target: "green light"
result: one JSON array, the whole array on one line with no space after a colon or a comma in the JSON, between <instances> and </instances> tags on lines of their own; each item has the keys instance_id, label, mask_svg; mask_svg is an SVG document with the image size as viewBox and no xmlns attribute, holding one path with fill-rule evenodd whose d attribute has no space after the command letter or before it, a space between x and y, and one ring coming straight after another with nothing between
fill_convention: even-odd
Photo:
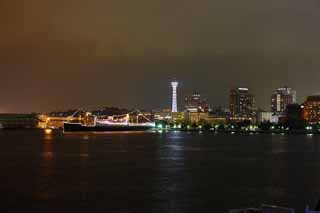
<instances>
[{"instance_id":1,"label":"green light","mask_svg":"<svg viewBox=\"0 0 320 213\"><path fill-rule=\"evenodd\" d=\"M307 126L306 129L307 130L311 130L314 129L310 126Z\"/></svg>"}]
</instances>

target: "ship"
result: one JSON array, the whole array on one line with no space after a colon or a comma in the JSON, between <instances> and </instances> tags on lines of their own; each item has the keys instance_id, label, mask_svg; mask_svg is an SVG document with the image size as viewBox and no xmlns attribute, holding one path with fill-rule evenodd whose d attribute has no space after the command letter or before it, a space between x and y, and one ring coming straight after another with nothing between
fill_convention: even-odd
<instances>
[{"instance_id":1,"label":"ship","mask_svg":"<svg viewBox=\"0 0 320 213\"><path fill-rule=\"evenodd\" d=\"M152 122L141 113L135 111L124 115L117 115L105 117L99 117L88 112L85 112L85 114L77 112L78 116L74 116L69 117L65 123L64 121L63 128L64 132L89 132L87 131L97 132L132 131L146 131L155 128L155 124L156 123ZM135 122L131 120L129 115L133 113L137 114L136 115ZM139 122L139 116L142 116L148 122Z\"/></svg>"}]
</instances>

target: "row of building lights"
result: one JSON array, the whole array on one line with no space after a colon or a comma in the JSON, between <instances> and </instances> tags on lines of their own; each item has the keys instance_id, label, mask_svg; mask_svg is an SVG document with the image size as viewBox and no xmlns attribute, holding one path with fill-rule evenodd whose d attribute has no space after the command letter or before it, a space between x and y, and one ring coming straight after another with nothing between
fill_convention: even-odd
<instances>
[{"instance_id":1,"label":"row of building lights","mask_svg":"<svg viewBox=\"0 0 320 213\"><path fill-rule=\"evenodd\" d=\"M229 115L230 119L241 121L242 120L251 120L258 119L258 121L269 121L273 123L279 123L281 119L285 117L288 112L296 110L295 114L300 113L302 118L308 123L316 123L320 121L320 96L309 96L305 102L301 105L297 104L296 91L293 89L286 86L278 89L276 91L271 97L271 110L268 112L259 112L259 117L257 113L258 111L255 101L255 97L250 93L248 88L235 88L230 91ZM186 112L208 112L210 109L209 105L205 102L201 102L200 96L199 94L195 94L185 99L186 104L185 109ZM171 83L172 89L172 108L171 112L174 113L178 112L177 101L177 88L179 84L176 80Z\"/></svg>"}]
</instances>

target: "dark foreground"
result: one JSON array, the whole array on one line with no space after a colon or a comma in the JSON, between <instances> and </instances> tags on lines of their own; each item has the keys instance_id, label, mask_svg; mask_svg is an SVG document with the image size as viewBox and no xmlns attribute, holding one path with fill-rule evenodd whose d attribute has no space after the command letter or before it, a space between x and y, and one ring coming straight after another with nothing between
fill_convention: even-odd
<instances>
[{"instance_id":1,"label":"dark foreground","mask_svg":"<svg viewBox=\"0 0 320 213\"><path fill-rule=\"evenodd\" d=\"M0 212L114 212L118 213L183 212L225 212L229 209L252 206L259 206L263 203L294 207L297 212L302 212L307 202L313 206L320 197L320 136L291 135L231 135L227 134L174 132L166 133L119 133L107 134L103 133L65 134L58 132L48 135L38 130L24 131L0 131L0 202Z\"/></svg>"}]
</instances>

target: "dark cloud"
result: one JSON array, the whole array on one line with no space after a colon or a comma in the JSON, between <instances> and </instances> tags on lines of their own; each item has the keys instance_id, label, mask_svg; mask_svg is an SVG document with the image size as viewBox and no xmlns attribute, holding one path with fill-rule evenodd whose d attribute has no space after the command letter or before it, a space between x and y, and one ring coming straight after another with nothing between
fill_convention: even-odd
<instances>
[{"instance_id":1,"label":"dark cloud","mask_svg":"<svg viewBox=\"0 0 320 213\"><path fill-rule=\"evenodd\" d=\"M318 92L320 44L320 31L317 25L320 18L319 1L281 0L264 1L260 0L205 0L196 2L192 0L159 0L153 1L105 0L31 0L27 1L9 0L1 0L0 5L0 68L1 72L0 85L0 110L13 111L44 111L53 109L83 106L91 108L106 105L117 105L135 107L164 107L170 105L169 92L169 80L174 76L181 81L179 92L181 96L196 90L208 96L212 104L227 105L228 89L237 85L250 87L256 95L258 103L261 107L268 109L271 94L276 88L285 84L297 89L300 102L306 95Z\"/></svg>"}]
</instances>

